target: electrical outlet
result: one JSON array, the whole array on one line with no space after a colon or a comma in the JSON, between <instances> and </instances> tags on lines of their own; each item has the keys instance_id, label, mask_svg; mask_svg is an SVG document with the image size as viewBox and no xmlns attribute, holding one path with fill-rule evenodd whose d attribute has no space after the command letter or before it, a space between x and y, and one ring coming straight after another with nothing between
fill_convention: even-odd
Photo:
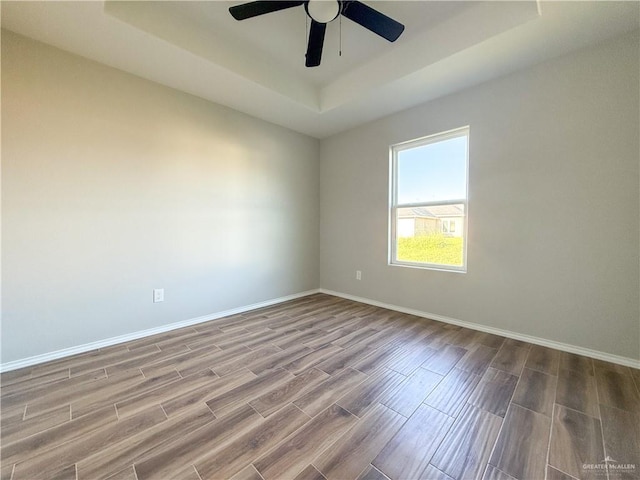
<instances>
[{"instance_id":1,"label":"electrical outlet","mask_svg":"<svg viewBox=\"0 0 640 480\"><path fill-rule=\"evenodd\" d=\"M163 302L164 300L164 289L154 289L153 292L153 302L156 303Z\"/></svg>"},{"instance_id":2,"label":"electrical outlet","mask_svg":"<svg viewBox=\"0 0 640 480\"><path fill-rule=\"evenodd\" d=\"M362 272L359 270L357 270L356 273L356 280L361 280L362 276Z\"/></svg>"}]
</instances>

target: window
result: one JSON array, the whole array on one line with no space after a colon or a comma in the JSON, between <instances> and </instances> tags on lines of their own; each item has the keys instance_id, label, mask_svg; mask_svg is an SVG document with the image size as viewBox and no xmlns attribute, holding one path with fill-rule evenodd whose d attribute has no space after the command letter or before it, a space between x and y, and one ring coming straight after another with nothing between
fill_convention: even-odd
<instances>
[{"instance_id":1,"label":"window","mask_svg":"<svg viewBox=\"0 0 640 480\"><path fill-rule=\"evenodd\" d=\"M390 246L389 250L390 264L430 268L443 270L466 271L466 262L468 166L468 150L469 128L465 127L451 131L391 146L390 231Z\"/></svg>"},{"instance_id":2,"label":"window","mask_svg":"<svg viewBox=\"0 0 640 480\"><path fill-rule=\"evenodd\" d=\"M455 220L444 219L443 221L442 219L442 232L445 233L455 233L456 224Z\"/></svg>"}]
</instances>

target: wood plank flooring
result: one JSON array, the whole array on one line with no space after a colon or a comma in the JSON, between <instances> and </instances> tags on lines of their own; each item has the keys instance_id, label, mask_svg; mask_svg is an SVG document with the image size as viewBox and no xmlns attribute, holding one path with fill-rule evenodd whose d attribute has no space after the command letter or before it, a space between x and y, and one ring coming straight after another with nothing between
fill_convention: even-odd
<instances>
[{"instance_id":1,"label":"wood plank flooring","mask_svg":"<svg viewBox=\"0 0 640 480\"><path fill-rule=\"evenodd\" d=\"M467 480L640 479L640 371L633 369L321 294L315 295L4 374L0 377L0 480L65 479L144 480L148 479L319 480Z\"/></svg>"}]
</instances>

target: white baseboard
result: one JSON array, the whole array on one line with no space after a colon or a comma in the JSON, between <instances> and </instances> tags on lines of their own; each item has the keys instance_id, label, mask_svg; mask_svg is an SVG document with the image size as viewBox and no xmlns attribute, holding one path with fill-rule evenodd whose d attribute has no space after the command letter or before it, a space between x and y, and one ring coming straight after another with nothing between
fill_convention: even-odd
<instances>
[{"instance_id":1,"label":"white baseboard","mask_svg":"<svg viewBox=\"0 0 640 480\"><path fill-rule=\"evenodd\" d=\"M149 329L85 344L13 361L0 364L0 372L5 372L31 366L93 350L106 347L125 342L201 323L228 316L238 314L314 294L319 293L320 289L315 289L248 305L239 307L194 318Z\"/></svg>"},{"instance_id":2,"label":"white baseboard","mask_svg":"<svg viewBox=\"0 0 640 480\"><path fill-rule=\"evenodd\" d=\"M551 348L630 367L640 369L640 360L615 355L595 350L524 334L519 333L486 326L439 315L385 303L366 298L320 288L319 292L359 302L417 316L456 325L475 330L493 334Z\"/></svg>"},{"instance_id":3,"label":"white baseboard","mask_svg":"<svg viewBox=\"0 0 640 480\"><path fill-rule=\"evenodd\" d=\"M471 329L515 339L555 349L627 366L640 369L640 360L615 355L569 344L477 324L439 315L385 303L366 298L324 289L314 289L249 305L243 306L154 328L123 335L39 355L0 364L0 372L5 372L31 366L109 346L209 321L216 319L265 307L317 293L322 293L421 317L456 325Z\"/></svg>"}]
</instances>

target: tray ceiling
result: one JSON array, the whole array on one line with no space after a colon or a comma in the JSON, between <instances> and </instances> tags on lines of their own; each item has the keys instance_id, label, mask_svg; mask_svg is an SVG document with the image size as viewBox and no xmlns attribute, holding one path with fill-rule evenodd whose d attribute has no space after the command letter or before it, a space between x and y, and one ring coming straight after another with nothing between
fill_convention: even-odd
<instances>
[{"instance_id":1,"label":"tray ceiling","mask_svg":"<svg viewBox=\"0 0 640 480\"><path fill-rule=\"evenodd\" d=\"M243 2L118 1L100 2L2 2L2 27L134 74L195 95L318 138L322 138L376 118L412 106L639 27L639 3L633 2L539 2L529 0L509 2L367 1L371 6L406 25L404 34L392 44L345 18L329 23L321 66L307 69L304 65L307 24L302 6L238 22L227 13L229 6Z\"/></svg>"}]
</instances>

